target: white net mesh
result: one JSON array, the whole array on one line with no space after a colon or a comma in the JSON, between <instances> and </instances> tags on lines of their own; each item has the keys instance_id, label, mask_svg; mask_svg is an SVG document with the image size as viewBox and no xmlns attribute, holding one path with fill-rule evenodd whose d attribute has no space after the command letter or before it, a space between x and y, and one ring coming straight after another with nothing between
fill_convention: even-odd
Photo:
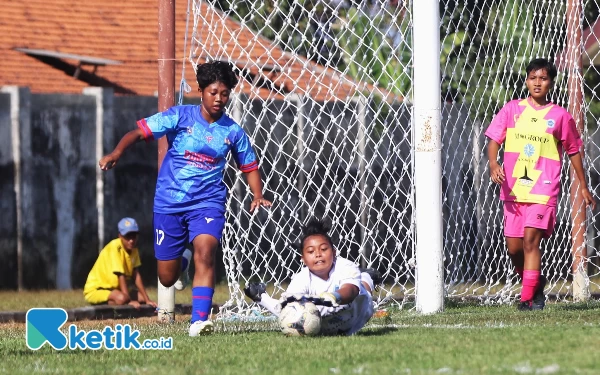
<instances>
[{"instance_id":1,"label":"white net mesh","mask_svg":"<svg viewBox=\"0 0 600 375\"><path fill-rule=\"evenodd\" d=\"M339 255L380 271L385 280L376 297L379 302L391 300L401 304L414 294L414 192L411 119L412 73L412 1L269 1L193 0L189 58L193 67L208 60L232 61L242 78L227 112L249 133L259 157L267 197L273 199L273 210L249 214L250 192L241 174L230 168L225 178L231 188L223 246L231 297L226 306L232 309L245 309L242 287L252 279L274 284L277 295L301 265L299 254L289 246L298 240L300 225L312 216L331 218ZM510 301L521 290L505 251L498 191L488 180L484 130L500 107L511 98L524 96L523 73L528 60L538 56L557 60L560 70L552 100L569 109L583 130L585 142L585 166L594 196L599 189L598 173L599 137L597 124L600 108L595 103L600 75L590 62L596 57L583 52L584 71L572 69L587 39L597 43L596 34L581 32L599 16L595 0L580 6L566 0L532 2L524 0L440 0L443 110L443 175L445 283L448 296L477 297L486 302ZM575 248L590 255L590 280L583 278L594 292L598 287L598 214L583 211L583 222L572 228L572 202L579 194L571 194L567 160L554 237L544 243L543 271L550 280L546 292L560 299L572 297L573 241L585 239L587 246ZM583 104L577 105L580 88L586 89Z\"/></svg>"},{"instance_id":2,"label":"white net mesh","mask_svg":"<svg viewBox=\"0 0 600 375\"><path fill-rule=\"evenodd\" d=\"M583 29L581 38L582 66L583 106L580 111L579 118L583 120L584 125L586 160L586 171L590 179L589 184L597 202L600 194L600 100L600 55L599 51L600 39L600 2L596 0L586 0L583 5L582 18ZM600 226L598 208L592 213L587 213L586 239L589 262L587 269L590 280L590 288L592 293L597 293L600 288Z\"/></svg>"},{"instance_id":3,"label":"white net mesh","mask_svg":"<svg viewBox=\"0 0 600 375\"><path fill-rule=\"evenodd\" d=\"M583 47L582 31L589 21L585 21L583 3L571 0L533 2L517 0L507 1L481 1L447 2L442 5L442 57L442 89L459 113L468 113L468 120L462 123L448 116L443 136L446 155L443 175L447 177L445 216L445 251L452 261L446 268L446 281L450 295L493 294L501 300L508 300L521 290L505 250L502 228L502 207L497 198L497 189L490 181L487 174L486 140L482 135L494 114L509 100L527 95L523 83L523 73L528 62L535 57L544 57L555 61L560 71L551 97L554 102L568 109L578 123L585 141L585 163L588 181L597 200L598 184L597 157L599 136L596 123L587 113L589 93L584 101L581 95L582 90L593 92L594 87L587 87L589 72L579 70L578 62L587 59L579 54ZM581 293L598 291L598 265L597 258L598 226L595 222L595 214L582 208L580 194L576 191L577 181L569 177L569 161L564 158L562 192L557 211L557 224L553 237L543 243L543 272L551 280L545 291L557 299L586 297ZM589 14L594 20L598 17L597 3L591 2L584 6L595 14ZM580 257L573 254L589 256L590 263L582 262ZM452 145L459 145L461 152L454 152ZM591 279L584 276L587 266ZM573 278L573 269L580 269Z\"/></svg>"}]
</instances>

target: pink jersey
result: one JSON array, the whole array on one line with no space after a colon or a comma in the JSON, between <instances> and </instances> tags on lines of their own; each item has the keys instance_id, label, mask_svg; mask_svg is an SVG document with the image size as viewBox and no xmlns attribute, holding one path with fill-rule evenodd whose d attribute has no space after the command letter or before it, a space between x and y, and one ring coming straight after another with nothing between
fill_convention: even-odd
<instances>
[{"instance_id":1,"label":"pink jersey","mask_svg":"<svg viewBox=\"0 0 600 375\"><path fill-rule=\"evenodd\" d=\"M500 200L526 203L536 203L556 206L560 187L561 165L563 149L570 155L576 154L580 149L583 143L576 128L575 121L565 109L552 103L539 107L534 107L529 99L509 101L494 118L484 135L500 144L504 143L504 161L503 166L506 178L501 187Z\"/></svg>"}]
</instances>

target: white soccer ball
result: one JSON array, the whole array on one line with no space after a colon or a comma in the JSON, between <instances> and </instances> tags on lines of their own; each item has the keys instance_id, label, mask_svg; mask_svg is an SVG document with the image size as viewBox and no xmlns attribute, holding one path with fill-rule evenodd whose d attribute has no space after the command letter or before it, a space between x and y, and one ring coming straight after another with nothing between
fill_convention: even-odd
<instances>
[{"instance_id":1,"label":"white soccer ball","mask_svg":"<svg viewBox=\"0 0 600 375\"><path fill-rule=\"evenodd\" d=\"M321 318L319 310L313 302L290 302L282 309L279 318L280 327L282 332L287 336L314 336L319 334L321 326Z\"/></svg>"}]
</instances>

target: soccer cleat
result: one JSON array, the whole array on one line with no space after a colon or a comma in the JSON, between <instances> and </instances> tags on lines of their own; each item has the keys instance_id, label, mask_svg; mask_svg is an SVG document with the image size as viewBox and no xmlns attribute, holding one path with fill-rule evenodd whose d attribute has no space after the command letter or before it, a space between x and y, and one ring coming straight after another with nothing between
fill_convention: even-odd
<instances>
[{"instance_id":1,"label":"soccer cleat","mask_svg":"<svg viewBox=\"0 0 600 375\"><path fill-rule=\"evenodd\" d=\"M190 282L189 271L189 269L192 257L192 252L188 249L186 249L183 254L182 257L186 259L187 259L187 265L185 269L181 271L179 278L175 283L174 286L176 290L180 291L185 289Z\"/></svg>"},{"instance_id":2,"label":"soccer cleat","mask_svg":"<svg viewBox=\"0 0 600 375\"><path fill-rule=\"evenodd\" d=\"M266 292L266 284L264 283L249 283L244 289L244 294L255 302L260 302L261 300L261 295Z\"/></svg>"},{"instance_id":3,"label":"soccer cleat","mask_svg":"<svg viewBox=\"0 0 600 375\"><path fill-rule=\"evenodd\" d=\"M517 308L520 311L531 311L532 309L532 301L521 301Z\"/></svg>"},{"instance_id":4,"label":"soccer cleat","mask_svg":"<svg viewBox=\"0 0 600 375\"><path fill-rule=\"evenodd\" d=\"M532 304L532 310L543 310L545 306L545 300L544 289L547 283L547 280L545 276L540 276L539 280L539 284L537 289L533 297Z\"/></svg>"},{"instance_id":5,"label":"soccer cleat","mask_svg":"<svg viewBox=\"0 0 600 375\"><path fill-rule=\"evenodd\" d=\"M376 286L382 283L382 278L380 272L372 268L359 268L360 273L366 273L370 276L372 280L374 285Z\"/></svg>"},{"instance_id":6,"label":"soccer cleat","mask_svg":"<svg viewBox=\"0 0 600 375\"><path fill-rule=\"evenodd\" d=\"M214 325L211 320L207 320L205 321L197 321L191 324L189 330L189 336L191 337L195 337L201 335L208 335L213 333L214 329Z\"/></svg>"}]
</instances>

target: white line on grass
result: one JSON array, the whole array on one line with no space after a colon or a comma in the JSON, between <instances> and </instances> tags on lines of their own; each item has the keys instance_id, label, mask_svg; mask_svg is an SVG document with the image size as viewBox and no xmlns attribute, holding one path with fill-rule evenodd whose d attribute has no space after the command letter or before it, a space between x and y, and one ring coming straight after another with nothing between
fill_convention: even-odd
<instances>
[{"instance_id":1,"label":"white line on grass","mask_svg":"<svg viewBox=\"0 0 600 375\"><path fill-rule=\"evenodd\" d=\"M503 322L499 322L497 323L487 323L480 325L452 324L454 325L424 323L426 324L369 324L364 328L426 328L449 329L478 329L485 328L498 329L519 326L524 326L522 325L507 324Z\"/></svg>"},{"instance_id":2,"label":"white line on grass","mask_svg":"<svg viewBox=\"0 0 600 375\"><path fill-rule=\"evenodd\" d=\"M513 367L514 371L521 374L553 374L559 372L560 368L559 364L553 364L546 366L542 368L532 368L528 362L526 363L520 364Z\"/></svg>"}]
</instances>

